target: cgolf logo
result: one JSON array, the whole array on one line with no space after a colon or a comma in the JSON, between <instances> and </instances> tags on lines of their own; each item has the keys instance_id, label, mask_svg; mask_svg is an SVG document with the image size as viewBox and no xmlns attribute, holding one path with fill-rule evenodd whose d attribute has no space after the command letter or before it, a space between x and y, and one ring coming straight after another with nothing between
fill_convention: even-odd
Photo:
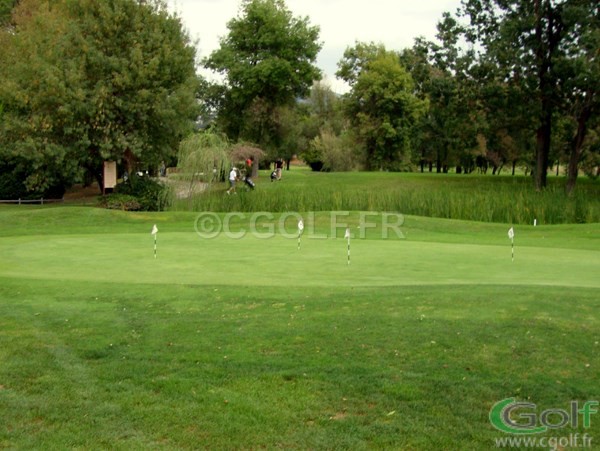
<instances>
[{"instance_id":1,"label":"cgolf logo","mask_svg":"<svg viewBox=\"0 0 600 451\"><path fill-rule=\"evenodd\" d=\"M579 420L581 415L583 428L588 429L591 425L591 415L597 413L598 401L586 401L581 407L578 401L570 401L569 410L561 409L549 409L542 411L538 416L536 412L537 408L536 404L527 402L518 402L513 398L508 398L496 403L490 410L489 417L491 424L497 429L505 433L514 434L540 434L552 429L558 429L569 426L575 429L580 425Z\"/></svg>"},{"instance_id":2,"label":"cgolf logo","mask_svg":"<svg viewBox=\"0 0 600 451\"><path fill-rule=\"evenodd\" d=\"M302 235L312 239L324 239L339 236L339 231L344 230L347 236L350 225L356 226L355 233L351 234L361 239L365 239L368 233L378 233L381 238L386 239L395 237L401 239L405 238L400 228L404 223L404 217L401 213L387 212L359 212L357 217L349 211L330 211L327 219L324 214L318 216L313 212L306 212L302 214L295 212L286 212L276 215L269 212L255 212L250 215L242 212L235 212L222 215L212 212L202 212L197 215L194 224L194 228L198 236L204 239L212 239L222 235L234 239L240 239L249 234L259 239L268 239L277 236L295 239ZM316 223L320 224L319 230L324 233L316 233Z\"/></svg>"}]
</instances>

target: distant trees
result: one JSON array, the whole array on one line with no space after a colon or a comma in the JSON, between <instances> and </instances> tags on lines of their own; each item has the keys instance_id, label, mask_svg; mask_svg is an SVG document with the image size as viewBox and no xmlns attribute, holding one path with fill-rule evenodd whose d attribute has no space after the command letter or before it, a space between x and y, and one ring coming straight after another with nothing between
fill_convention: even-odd
<instances>
[{"instance_id":1,"label":"distant trees","mask_svg":"<svg viewBox=\"0 0 600 451\"><path fill-rule=\"evenodd\" d=\"M0 102L5 107L0 132L0 154L5 166L25 175L25 187L30 190L43 190L56 185L66 186L81 177L83 167L101 181L103 160L115 160L130 168L139 163L147 167L156 167L163 160L167 161L175 156L179 140L191 130L198 111L196 96L198 81L194 64L195 51L177 18L168 14L163 3L159 1L114 0L108 3L91 0L49 2L40 0L22 0L13 12L14 30L1 33Z\"/></svg>"},{"instance_id":2,"label":"distant trees","mask_svg":"<svg viewBox=\"0 0 600 451\"><path fill-rule=\"evenodd\" d=\"M401 58L416 82L418 94L429 100L429 112L419 124L417 152L422 161L435 162L438 171L443 170L450 164L456 164L458 169L468 171L473 162L485 171L489 165L494 173L509 163L513 171L518 162L532 170L537 190L545 187L548 168L552 162L568 164L567 191L572 191L581 161L595 161L597 134L588 132L595 127L598 112L600 21L600 5L592 0L567 0L560 2L549 0L466 0L456 16L446 13L438 25L437 43L418 39L413 48L404 51Z\"/></svg>"},{"instance_id":3,"label":"distant trees","mask_svg":"<svg viewBox=\"0 0 600 451\"><path fill-rule=\"evenodd\" d=\"M575 166L580 155L587 129L586 125L597 105L599 31L600 27L600 4L594 0L567 0L559 2L552 0L465 0L459 15L469 20L464 24L463 35L468 41L481 47L476 63L487 81L491 80L518 93L521 102L526 103L535 124L536 141L535 150L535 184L537 189L545 188L555 122L558 116L571 114L578 125L571 141L571 164L569 190L573 187L576 174Z\"/></svg>"},{"instance_id":4,"label":"distant trees","mask_svg":"<svg viewBox=\"0 0 600 451\"><path fill-rule=\"evenodd\" d=\"M0 192L37 192L64 187L90 173L101 183L103 160L117 160L123 168L156 167L162 161L175 163L179 143L189 135L201 109L208 111L201 123L234 143L241 141L263 148L270 158L300 155L316 170L349 170L353 169L412 170L416 166L442 172L500 171L508 165L514 174L517 164L532 172L537 190L544 188L551 164L567 167L567 191L573 191L580 168L593 177L600 175L600 128L598 87L600 83L600 4L593 0L463 0L457 14L443 14L435 41L418 38L412 48L394 52L379 44L358 42L346 49L336 74L350 86L349 92L341 97L319 82L321 73L314 63L321 48L318 26L312 26L307 17L294 17L283 0L241 0L240 14L228 22L228 34L202 64L223 76L223 83L209 83L195 73L195 51L178 18L169 14L163 0L52 0L0 0ZM197 163L198 141L189 138L179 157Z\"/></svg>"},{"instance_id":5,"label":"distant trees","mask_svg":"<svg viewBox=\"0 0 600 451\"><path fill-rule=\"evenodd\" d=\"M230 32L220 40L220 48L212 53L204 62L204 66L221 74L226 78L224 83L208 92L209 102L217 108L217 123L234 142L239 139L254 143L271 152L277 152L283 143L282 127L290 113L289 107L293 107L297 100L307 95L314 80L320 79L320 70L314 65L321 46L319 42L319 27L309 25L309 19L293 17L283 0L243 0L240 15L226 24Z\"/></svg>"},{"instance_id":6,"label":"distant trees","mask_svg":"<svg viewBox=\"0 0 600 451\"><path fill-rule=\"evenodd\" d=\"M309 96L297 109L302 115L300 139L303 144L303 149L300 157L309 164L313 170L344 170L353 169L363 165L365 157L359 153L349 131L349 122L344 116L342 99L327 85L321 82L316 82L313 86Z\"/></svg>"},{"instance_id":7,"label":"distant trees","mask_svg":"<svg viewBox=\"0 0 600 451\"><path fill-rule=\"evenodd\" d=\"M409 72L400 63L399 55L395 52L388 51L381 45L357 43L355 47L346 49L343 58L338 65L337 75L349 84L351 89L345 100L348 118L352 125L352 132L366 153L366 169L397 169L410 161L411 137L412 131L418 120L426 112L427 102L415 96L414 82Z\"/></svg>"}]
</instances>

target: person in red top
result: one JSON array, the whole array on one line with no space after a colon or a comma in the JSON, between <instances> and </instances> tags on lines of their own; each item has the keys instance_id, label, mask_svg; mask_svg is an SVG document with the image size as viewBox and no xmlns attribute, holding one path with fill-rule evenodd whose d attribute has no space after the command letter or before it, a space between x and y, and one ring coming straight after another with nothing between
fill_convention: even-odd
<instances>
[{"instance_id":1,"label":"person in red top","mask_svg":"<svg viewBox=\"0 0 600 451\"><path fill-rule=\"evenodd\" d=\"M248 158L245 163L245 173L244 182L252 189L256 188L254 183L251 179L252 173L253 160L252 158Z\"/></svg>"}]
</instances>

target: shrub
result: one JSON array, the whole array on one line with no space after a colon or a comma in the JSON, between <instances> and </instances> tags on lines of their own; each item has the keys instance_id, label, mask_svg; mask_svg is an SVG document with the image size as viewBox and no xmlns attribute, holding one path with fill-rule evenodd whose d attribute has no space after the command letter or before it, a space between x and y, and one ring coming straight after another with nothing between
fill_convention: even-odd
<instances>
[{"instance_id":1,"label":"shrub","mask_svg":"<svg viewBox=\"0 0 600 451\"><path fill-rule=\"evenodd\" d=\"M126 211L136 211L141 210L141 205L136 197L130 195L124 194L119 194L113 193L100 197L100 206L109 209L116 209Z\"/></svg>"},{"instance_id":2,"label":"shrub","mask_svg":"<svg viewBox=\"0 0 600 451\"><path fill-rule=\"evenodd\" d=\"M171 204L172 196L171 189L167 186L162 184L158 181L147 176L143 176L133 175L126 181L119 184L115 187L115 194L127 195L136 199L139 204L138 210L149 211L161 211L165 209Z\"/></svg>"},{"instance_id":3,"label":"shrub","mask_svg":"<svg viewBox=\"0 0 600 451\"><path fill-rule=\"evenodd\" d=\"M65 184L57 183L43 191L29 191L25 185L25 181L28 177L28 173L26 169L17 165L9 163L4 163L0 162L0 199L7 199L11 200L22 199L38 199L42 198L49 199L59 199L63 197L65 192Z\"/></svg>"}]
</instances>

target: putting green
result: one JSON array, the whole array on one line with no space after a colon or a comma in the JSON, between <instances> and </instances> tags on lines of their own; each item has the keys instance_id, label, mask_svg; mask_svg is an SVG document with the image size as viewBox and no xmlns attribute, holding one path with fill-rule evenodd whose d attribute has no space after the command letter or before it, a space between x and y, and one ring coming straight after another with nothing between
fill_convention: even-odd
<instances>
[{"instance_id":1,"label":"putting green","mask_svg":"<svg viewBox=\"0 0 600 451\"><path fill-rule=\"evenodd\" d=\"M514 263L508 238L500 245L429 242L425 241L352 239L351 244L351 264L347 265L347 242L341 238L324 238L317 236L304 236L298 251L296 240L278 236L262 239L250 234L234 239L222 234L212 239L201 239L196 233L166 232L158 234L158 259L153 259L153 239L149 233L109 233L80 235L38 235L0 238L0 277L110 282L260 286L375 286L457 284L492 284L600 287L600 252L593 250L528 246L516 246Z\"/></svg>"}]
</instances>

